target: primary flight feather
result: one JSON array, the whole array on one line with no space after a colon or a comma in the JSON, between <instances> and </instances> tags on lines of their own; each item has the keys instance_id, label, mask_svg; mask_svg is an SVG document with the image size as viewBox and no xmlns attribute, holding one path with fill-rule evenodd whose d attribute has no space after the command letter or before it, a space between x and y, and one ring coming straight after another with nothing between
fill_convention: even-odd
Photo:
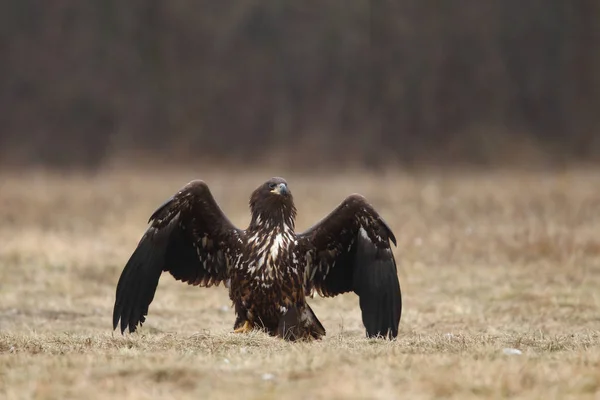
<instances>
[{"instance_id":1,"label":"primary flight feather","mask_svg":"<svg viewBox=\"0 0 600 400\"><path fill-rule=\"evenodd\" d=\"M131 333L144 322L163 271L168 271L175 279L194 285L207 287L225 282L236 313L234 332L245 332L257 328L288 340L320 338L325 334L325 330L305 300L314 290L322 296L329 297L354 291L358 296L367 337L397 338L402 307L401 294L394 257L389 242L397 243L394 234L372 206L362 196L355 194L348 197L324 219L303 233L295 233L296 208L286 181L281 178L272 178L256 189L250 197L251 222L246 230L238 229L229 221L217 204L205 182L197 180L190 182L153 213L149 221L150 225L125 266L117 285L113 316L113 330L119 326L122 333L128 328Z\"/></svg>"}]
</instances>

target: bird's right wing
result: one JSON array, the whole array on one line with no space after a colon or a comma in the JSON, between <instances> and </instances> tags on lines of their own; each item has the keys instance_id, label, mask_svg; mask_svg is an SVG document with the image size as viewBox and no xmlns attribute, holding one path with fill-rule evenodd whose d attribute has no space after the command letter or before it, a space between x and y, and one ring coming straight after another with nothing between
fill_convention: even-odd
<instances>
[{"instance_id":1,"label":"bird's right wing","mask_svg":"<svg viewBox=\"0 0 600 400\"><path fill-rule=\"evenodd\" d=\"M236 228L227 218L217 204L205 182L197 180L189 183L153 213L149 220L151 224L141 239L122 272L116 290L116 297L113 313L113 329L117 328L120 319L120 329L122 334L129 326L129 332L134 332L138 324L142 325L148 312L149 305L152 301L162 272L167 271L176 279L192 285L208 287L218 284L229 277L230 269L242 251L245 239L243 231Z\"/></svg>"}]
</instances>

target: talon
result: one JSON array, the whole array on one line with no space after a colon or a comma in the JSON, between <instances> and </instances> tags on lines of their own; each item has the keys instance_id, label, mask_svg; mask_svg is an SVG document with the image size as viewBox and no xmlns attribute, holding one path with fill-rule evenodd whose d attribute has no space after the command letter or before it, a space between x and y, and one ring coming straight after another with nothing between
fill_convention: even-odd
<instances>
[{"instance_id":1,"label":"talon","mask_svg":"<svg viewBox=\"0 0 600 400\"><path fill-rule=\"evenodd\" d=\"M233 331L235 333L247 333L253 330L253 326L247 319L244 323L244 325L238 328Z\"/></svg>"}]
</instances>

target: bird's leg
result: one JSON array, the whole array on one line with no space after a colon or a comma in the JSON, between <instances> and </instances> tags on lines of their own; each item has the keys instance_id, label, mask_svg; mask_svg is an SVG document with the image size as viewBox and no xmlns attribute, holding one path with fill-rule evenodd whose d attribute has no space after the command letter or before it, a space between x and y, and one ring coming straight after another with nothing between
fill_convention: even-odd
<instances>
[{"instance_id":1,"label":"bird's leg","mask_svg":"<svg viewBox=\"0 0 600 400\"><path fill-rule=\"evenodd\" d=\"M234 330L234 333L247 333L253 330L253 324L246 320L242 326Z\"/></svg>"}]
</instances>

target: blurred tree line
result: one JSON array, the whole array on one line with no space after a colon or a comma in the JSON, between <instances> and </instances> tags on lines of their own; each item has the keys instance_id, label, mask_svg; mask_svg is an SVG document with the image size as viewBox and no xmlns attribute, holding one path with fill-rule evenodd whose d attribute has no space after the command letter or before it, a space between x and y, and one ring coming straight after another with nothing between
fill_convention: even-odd
<instances>
[{"instance_id":1,"label":"blurred tree line","mask_svg":"<svg viewBox=\"0 0 600 400\"><path fill-rule=\"evenodd\" d=\"M278 158L297 165L329 162L343 164L355 161L372 165L393 161L407 164L461 162L484 164L545 156L553 161L592 160L600 153L600 141L597 137L600 103L600 0L525 0L342 0L296 1L274 0L126 0L5 0L0 3L0 162L69 166L99 166L109 157L155 156L167 161L231 159L249 162Z\"/></svg>"}]
</instances>

